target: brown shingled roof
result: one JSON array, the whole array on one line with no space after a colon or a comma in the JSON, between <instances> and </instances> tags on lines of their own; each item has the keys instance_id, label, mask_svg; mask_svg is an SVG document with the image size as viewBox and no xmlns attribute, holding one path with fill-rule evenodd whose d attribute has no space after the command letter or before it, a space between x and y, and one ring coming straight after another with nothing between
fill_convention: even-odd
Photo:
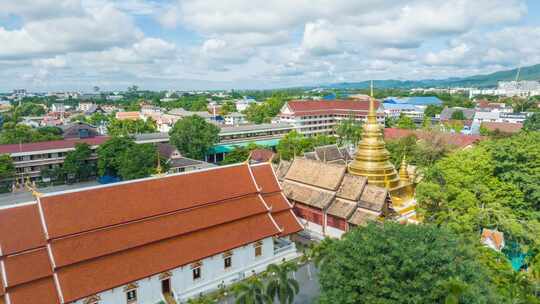
<instances>
[{"instance_id":1,"label":"brown shingled roof","mask_svg":"<svg viewBox=\"0 0 540 304\"><path fill-rule=\"evenodd\" d=\"M7 255L43 246L46 244L44 233L39 215L38 205L34 203L34 204L16 206L9 208L0 209L0 247L3 255Z\"/></svg>"},{"instance_id":2,"label":"brown shingled roof","mask_svg":"<svg viewBox=\"0 0 540 304\"><path fill-rule=\"evenodd\" d=\"M343 181L335 195L345 199L356 201L360 200L360 196L364 190L364 188L367 183L367 178L363 176L359 176L350 174L345 174Z\"/></svg>"},{"instance_id":3,"label":"brown shingled roof","mask_svg":"<svg viewBox=\"0 0 540 304\"><path fill-rule=\"evenodd\" d=\"M366 210L359 208L358 208L351 217L348 222L354 225L359 226L365 225L369 223L370 221L374 221L378 219L379 215L377 213Z\"/></svg>"},{"instance_id":4,"label":"brown shingled roof","mask_svg":"<svg viewBox=\"0 0 540 304\"><path fill-rule=\"evenodd\" d=\"M346 166L332 164L300 158L295 158L290 167L285 177L287 179L322 188L335 191L340 185L346 171Z\"/></svg>"},{"instance_id":5,"label":"brown shingled roof","mask_svg":"<svg viewBox=\"0 0 540 304\"><path fill-rule=\"evenodd\" d=\"M388 195L388 191L384 188L379 187L368 184L365 188L360 198L359 206L373 211L382 212L385 204L385 201Z\"/></svg>"},{"instance_id":6,"label":"brown shingled roof","mask_svg":"<svg viewBox=\"0 0 540 304\"><path fill-rule=\"evenodd\" d=\"M341 218L346 219L348 219L351 215L356 209L358 205L354 202L337 198L332 202L332 203L328 209L328 214Z\"/></svg>"},{"instance_id":7,"label":"brown shingled roof","mask_svg":"<svg viewBox=\"0 0 540 304\"><path fill-rule=\"evenodd\" d=\"M283 190L286 197L292 200L314 207L321 209L326 209L332 201L334 197L334 193L330 191L323 189L318 188L311 186L301 184L286 180L282 184Z\"/></svg>"}]
</instances>

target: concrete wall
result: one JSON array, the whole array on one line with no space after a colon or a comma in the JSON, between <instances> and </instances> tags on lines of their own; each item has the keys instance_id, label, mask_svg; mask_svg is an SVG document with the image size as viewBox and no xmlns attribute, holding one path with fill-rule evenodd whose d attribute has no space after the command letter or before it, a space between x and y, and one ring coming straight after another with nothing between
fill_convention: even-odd
<instances>
[{"instance_id":1,"label":"concrete wall","mask_svg":"<svg viewBox=\"0 0 540 304\"><path fill-rule=\"evenodd\" d=\"M169 271L171 275L170 279L171 289L179 302L184 302L189 298L197 296L201 293L206 293L218 289L221 284L228 285L251 275L265 270L269 263L279 263L283 258L290 259L297 255L294 245L289 250L274 254L274 245L272 237L262 240L262 255L255 258L255 251L253 243L231 250L232 254L232 264L230 268L224 269L224 258L222 254L218 254L200 261L202 263L201 270L201 278L193 280L191 263ZM137 285L137 304L155 304L163 300L160 274L132 282ZM126 296L125 285L98 294L100 299L99 304L116 304L127 303ZM83 304L85 299L82 299L74 303Z\"/></svg>"}]
</instances>

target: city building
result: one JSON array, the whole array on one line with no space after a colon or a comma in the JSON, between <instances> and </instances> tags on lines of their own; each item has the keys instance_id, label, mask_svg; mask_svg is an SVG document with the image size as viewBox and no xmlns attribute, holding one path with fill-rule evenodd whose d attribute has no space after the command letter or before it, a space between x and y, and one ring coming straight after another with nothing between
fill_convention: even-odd
<instances>
[{"instance_id":1,"label":"city building","mask_svg":"<svg viewBox=\"0 0 540 304\"><path fill-rule=\"evenodd\" d=\"M92 102L79 102L77 109L82 112L87 112L95 106L96 105Z\"/></svg>"},{"instance_id":2,"label":"city building","mask_svg":"<svg viewBox=\"0 0 540 304\"><path fill-rule=\"evenodd\" d=\"M0 298L2 303L13 304L44 303L73 303L77 304L130 303L146 304L165 303L180 303L265 270L270 263L279 263L299 256L294 244L288 236L303 230L280 188L270 164L254 165L238 164L198 171L143 179L61 192L41 194L34 190L35 201L0 209L1 279Z\"/></svg>"},{"instance_id":3,"label":"city building","mask_svg":"<svg viewBox=\"0 0 540 304\"><path fill-rule=\"evenodd\" d=\"M461 111L464 115L465 120L472 121L477 110L473 109L466 108L460 107L445 107L442 111L440 115L440 122L444 122L452 120L452 116L454 112Z\"/></svg>"},{"instance_id":4,"label":"city building","mask_svg":"<svg viewBox=\"0 0 540 304\"><path fill-rule=\"evenodd\" d=\"M140 112L134 111L131 111L127 112L116 112L115 117L118 120L137 120L142 118Z\"/></svg>"},{"instance_id":5,"label":"city building","mask_svg":"<svg viewBox=\"0 0 540 304\"><path fill-rule=\"evenodd\" d=\"M157 143L156 147L160 156L160 158L164 160L166 165L168 168L168 173L177 173L198 170L210 167L214 167L215 165L206 162L193 159L182 156L180 152L176 148L170 144L166 143Z\"/></svg>"},{"instance_id":6,"label":"city building","mask_svg":"<svg viewBox=\"0 0 540 304\"><path fill-rule=\"evenodd\" d=\"M493 230L484 228L482 231L481 238L481 243L487 247L499 252L505 247L505 244L504 233L497 230Z\"/></svg>"},{"instance_id":7,"label":"city building","mask_svg":"<svg viewBox=\"0 0 540 304\"><path fill-rule=\"evenodd\" d=\"M223 116L226 125L234 125L232 126L244 124L248 123L247 118L246 120L246 115L241 113L235 112L233 112Z\"/></svg>"},{"instance_id":8,"label":"city building","mask_svg":"<svg viewBox=\"0 0 540 304\"><path fill-rule=\"evenodd\" d=\"M41 176L41 171L47 169L53 169L62 165L65 159L67 153L74 150L77 143L85 143L89 145L93 151L95 151L99 145L105 142L110 137L102 136L82 138L73 138L61 140L19 144L14 144L0 145L0 154L9 154L13 161L15 169L15 180L22 183L26 178L35 179ZM94 162L97 157L94 152L90 160Z\"/></svg>"},{"instance_id":9,"label":"city building","mask_svg":"<svg viewBox=\"0 0 540 304\"><path fill-rule=\"evenodd\" d=\"M368 114L369 102L364 100L349 99L351 100L318 101L300 100L289 101L285 104L278 116L278 120L282 123L292 124L297 132L304 135L308 135L312 136L321 134L330 135L335 133L335 126L341 121L350 118L360 121L365 122ZM384 111L379 102L376 102L377 112L377 120L380 124L384 124L385 118Z\"/></svg>"},{"instance_id":10,"label":"city building","mask_svg":"<svg viewBox=\"0 0 540 304\"><path fill-rule=\"evenodd\" d=\"M62 113L66 111L66 108L64 104L62 103L53 103L51 107L51 111L54 112Z\"/></svg>"},{"instance_id":11,"label":"city building","mask_svg":"<svg viewBox=\"0 0 540 304\"><path fill-rule=\"evenodd\" d=\"M424 97L404 97L406 98L389 97L383 100L383 104L384 112L387 118L397 118L401 115L407 116L411 118L416 122L422 122L424 117L424 111L428 105L432 105L441 106L442 102L439 98L432 96L428 96Z\"/></svg>"},{"instance_id":12,"label":"city building","mask_svg":"<svg viewBox=\"0 0 540 304\"><path fill-rule=\"evenodd\" d=\"M251 104L256 104L256 100L251 98L245 97L243 99L239 99L235 101L236 108L238 112L242 112L246 110Z\"/></svg>"}]
</instances>

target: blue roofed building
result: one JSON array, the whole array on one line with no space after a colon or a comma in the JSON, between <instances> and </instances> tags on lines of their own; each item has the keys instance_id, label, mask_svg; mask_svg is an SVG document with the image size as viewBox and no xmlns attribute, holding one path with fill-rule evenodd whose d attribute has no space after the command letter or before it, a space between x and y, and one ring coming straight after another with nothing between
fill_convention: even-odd
<instances>
[{"instance_id":1,"label":"blue roofed building","mask_svg":"<svg viewBox=\"0 0 540 304\"><path fill-rule=\"evenodd\" d=\"M417 122L423 121L424 115L424 111L428 105L442 105L442 100L434 96L420 97L413 96L415 97L405 97L401 98L395 97L388 97L383 100L383 104L384 110L386 117L393 118L397 118L402 114L406 116L410 117Z\"/></svg>"}]
</instances>

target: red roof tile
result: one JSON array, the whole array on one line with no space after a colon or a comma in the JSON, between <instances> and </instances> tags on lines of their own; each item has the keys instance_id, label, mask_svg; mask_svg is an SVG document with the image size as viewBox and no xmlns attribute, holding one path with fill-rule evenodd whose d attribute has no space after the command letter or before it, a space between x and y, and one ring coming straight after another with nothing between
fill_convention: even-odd
<instances>
[{"instance_id":1,"label":"red roof tile","mask_svg":"<svg viewBox=\"0 0 540 304\"><path fill-rule=\"evenodd\" d=\"M480 125L490 131L497 131L497 130L503 133L513 134L514 133L518 133L523 128L523 124L519 123L494 122L484 122Z\"/></svg>"},{"instance_id":2,"label":"red roof tile","mask_svg":"<svg viewBox=\"0 0 540 304\"><path fill-rule=\"evenodd\" d=\"M462 148L469 146L477 142L485 139L485 137L478 135L467 135L459 133L428 132L420 130L413 130L394 128L384 128L384 135L386 140L394 140L413 135L419 139L428 140L432 140L436 136L446 144L451 145Z\"/></svg>"},{"instance_id":3,"label":"red roof tile","mask_svg":"<svg viewBox=\"0 0 540 304\"><path fill-rule=\"evenodd\" d=\"M272 150L266 149L256 149L251 152L251 154L250 159L257 162L267 162L271 160L275 155L275 154Z\"/></svg>"},{"instance_id":4,"label":"red roof tile","mask_svg":"<svg viewBox=\"0 0 540 304\"><path fill-rule=\"evenodd\" d=\"M58 297L54 283L52 277L45 278L12 288L9 292L10 299L12 304L53 304L60 303Z\"/></svg>"},{"instance_id":5,"label":"red roof tile","mask_svg":"<svg viewBox=\"0 0 540 304\"><path fill-rule=\"evenodd\" d=\"M52 269L46 244L50 246L56 267L55 274L58 278L64 301L69 302L177 267L275 235L287 235L303 229L291 210L291 206L281 192L271 166L266 164L250 167L246 164L238 165L113 185L41 196L39 204L12 207L0 210L0 244L5 255L1 257L4 262L8 283L7 291L13 304L26 303L58 303L58 295L52 276ZM46 243L39 213L38 206L42 207L49 237ZM262 187L264 193L259 192L257 187ZM272 207L272 214L266 207Z\"/></svg>"},{"instance_id":6,"label":"red roof tile","mask_svg":"<svg viewBox=\"0 0 540 304\"><path fill-rule=\"evenodd\" d=\"M273 213L272 215L280 228L283 230L279 236L285 236L302 231L303 229L302 225L300 224L292 210L286 210L281 212Z\"/></svg>"},{"instance_id":7,"label":"red roof tile","mask_svg":"<svg viewBox=\"0 0 540 304\"><path fill-rule=\"evenodd\" d=\"M251 169L254 175L256 181L258 185L261 189L261 193L268 193L280 191L280 187L276 178L274 174L272 166L268 163L263 163L265 164L260 164L251 166Z\"/></svg>"},{"instance_id":8,"label":"red roof tile","mask_svg":"<svg viewBox=\"0 0 540 304\"><path fill-rule=\"evenodd\" d=\"M53 241L51 246L57 268L85 260L140 246L157 241L196 231L201 229L218 225L262 213L267 213L267 209L257 195L253 194L242 198L175 213L94 231Z\"/></svg>"},{"instance_id":9,"label":"red roof tile","mask_svg":"<svg viewBox=\"0 0 540 304\"><path fill-rule=\"evenodd\" d=\"M154 243L148 245L106 256L98 259L94 259L70 266L63 267L57 271L65 301L69 302L118 286L193 262L229 250L275 235L279 233L268 214L262 214L256 216L210 228L167 240Z\"/></svg>"},{"instance_id":10,"label":"red roof tile","mask_svg":"<svg viewBox=\"0 0 540 304\"><path fill-rule=\"evenodd\" d=\"M43 209L50 238L55 238L108 226L193 207L257 192L256 188L247 165L241 165L159 178L143 180L121 184L48 196L44 196L40 199ZM99 214L99 216L83 216Z\"/></svg>"},{"instance_id":11,"label":"red roof tile","mask_svg":"<svg viewBox=\"0 0 540 304\"><path fill-rule=\"evenodd\" d=\"M97 137L82 139L70 139L50 141L30 143L18 144L12 144L0 145L0 154L4 154L9 153L9 154L26 152L33 152L50 150L74 148L77 143L86 143L92 146L103 144L103 143L110 138L106 136L101 136Z\"/></svg>"},{"instance_id":12,"label":"red roof tile","mask_svg":"<svg viewBox=\"0 0 540 304\"><path fill-rule=\"evenodd\" d=\"M42 246L46 244L37 204L17 206L10 208L0 209L0 247L3 255L7 255Z\"/></svg>"},{"instance_id":13,"label":"red roof tile","mask_svg":"<svg viewBox=\"0 0 540 304\"><path fill-rule=\"evenodd\" d=\"M344 100L322 101L296 100L287 102L288 107L294 112L319 111L335 110L354 111L368 111L369 107L369 101L353 100ZM378 108L380 102L376 101L375 103L375 107Z\"/></svg>"},{"instance_id":14,"label":"red roof tile","mask_svg":"<svg viewBox=\"0 0 540 304\"><path fill-rule=\"evenodd\" d=\"M46 277L52 275L52 269L46 248L42 247L42 248L15 255L9 256L4 260L5 267L7 278L7 283L8 287L14 286Z\"/></svg>"}]
</instances>

